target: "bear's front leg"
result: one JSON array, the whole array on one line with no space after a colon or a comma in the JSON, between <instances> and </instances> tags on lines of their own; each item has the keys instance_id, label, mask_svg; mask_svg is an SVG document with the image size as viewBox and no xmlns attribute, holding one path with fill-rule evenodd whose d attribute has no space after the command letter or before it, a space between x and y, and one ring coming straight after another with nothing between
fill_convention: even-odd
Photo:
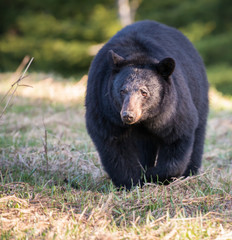
<instances>
[{"instance_id":1,"label":"bear's front leg","mask_svg":"<svg viewBox=\"0 0 232 240\"><path fill-rule=\"evenodd\" d=\"M156 162L154 158L154 167L149 168L146 172L146 178L148 182L152 180L155 182L160 182L171 181L172 178L179 177L183 175L190 161L193 148L194 138L193 136L190 137L183 137L173 143L169 144L161 143L159 147L159 149L157 161Z\"/></svg>"},{"instance_id":2,"label":"bear's front leg","mask_svg":"<svg viewBox=\"0 0 232 240\"><path fill-rule=\"evenodd\" d=\"M100 148L98 148L101 160L105 170L116 186L117 187L125 187L128 189L140 183L142 177L145 173L144 169L139 161L138 153L136 148L135 148L133 143L131 143L129 139L121 139L119 140L110 140L106 141L102 144Z\"/></svg>"}]
</instances>

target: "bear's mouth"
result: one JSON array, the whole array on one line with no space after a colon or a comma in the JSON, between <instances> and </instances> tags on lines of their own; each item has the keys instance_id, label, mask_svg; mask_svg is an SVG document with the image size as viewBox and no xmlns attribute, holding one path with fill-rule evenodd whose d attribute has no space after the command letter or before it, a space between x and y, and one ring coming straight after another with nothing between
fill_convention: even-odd
<instances>
[{"instance_id":1,"label":"bear's mouth","mask_svg":"<svg viewBox=\"0 0 232 240\"><path fill-rule=\"evenodd\" d=\"M123 123L128 125L132 125L132 124L136 123L136 121L130 120L128 120L122 119Z\"/></svg>"},{"instance_id":2,"label":"bear's mouth","mask_svg":"<svg viewBox=\"0 0 232 240\"><path fill-rule=\"evenodd\" d=\"M141 117L140 115L137 115L133 112L127 111L122 111L124 112L120 111L122 112L120 113L122 122L125 124L131 125L136 123L137 122L138 122Z\"/></svg>"}]
</instances>

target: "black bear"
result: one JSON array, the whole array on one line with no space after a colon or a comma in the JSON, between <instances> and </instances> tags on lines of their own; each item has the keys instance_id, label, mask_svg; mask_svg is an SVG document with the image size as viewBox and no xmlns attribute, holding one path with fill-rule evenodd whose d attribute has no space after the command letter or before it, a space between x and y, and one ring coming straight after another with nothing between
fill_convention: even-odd
<instances>
[{"instance_id":1,"label":"black bear","mask_svg":"<svg viewBox=\"0 0 232 240\"><path fill-rule=\"evenodd\" d=\"M165 182L177 177L196 174L201 165L208 109L208 83L203 62L196 50L187 38L177 30L154 21L140 21L124 28L109 40L98 53L92 63L89 71L86 96L86 123L87 129L99 153L104 168L117 187L123 186L129 189L134 185L146 181Z\"/></svg>"}]
</instances>

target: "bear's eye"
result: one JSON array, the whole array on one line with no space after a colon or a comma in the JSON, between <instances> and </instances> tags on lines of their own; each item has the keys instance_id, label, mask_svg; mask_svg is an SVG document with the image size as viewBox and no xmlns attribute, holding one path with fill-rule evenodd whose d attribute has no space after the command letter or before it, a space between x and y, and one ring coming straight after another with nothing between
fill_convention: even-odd
<instances>
[{"instance_id":1,"label":"bear's eye","mask_svg":"<svg viewBox=\"0 0 232 240\"><path fill-rule=\"evenodd\" d=\"M141 91L141 95L144 97L148 97L146 96L148 95L146 91L142 90L139 91Z\"/></svg>"},{"instance_id":2,"label":"bear's eye","mask_svg":"<svg viewBox=\"0 0 232 240\"><path fill-rule=\"evenodd\" d=\"M120 94L122 95L126 94L126 90L122 89L121 91L120 89Z\"/></svg>"}]
</instances>

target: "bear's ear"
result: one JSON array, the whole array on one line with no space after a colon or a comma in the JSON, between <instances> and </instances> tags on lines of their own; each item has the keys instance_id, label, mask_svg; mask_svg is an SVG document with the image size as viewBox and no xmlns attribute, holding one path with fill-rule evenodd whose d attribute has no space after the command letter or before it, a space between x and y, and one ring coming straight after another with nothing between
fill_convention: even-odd
<instances>
[{"instance_id":1,"label":"bear's ear","mask_svg":"<svg viewBox=\"0 0 232 240\"><path fill-rule=\"evenodd\" d=\"M168 79L168 78L173 72L175 68L175 63L174 59L170 58L166 58L162 60L158 63L157 68L157 70L160 75L166 79Z\"/></svg>"},{"instance_id":2,"label":"bear's ear","mask_svg":"<svg viewBox=\"0 0 232 240\"><path fill-rule=\"evenodd\" d=\"M114 66L114 68L119 66L119 65L125 61L125 59L117 54L112 50L109 50L108 53L108 61L113 68Z\"/></svg>"}]
</instances>

